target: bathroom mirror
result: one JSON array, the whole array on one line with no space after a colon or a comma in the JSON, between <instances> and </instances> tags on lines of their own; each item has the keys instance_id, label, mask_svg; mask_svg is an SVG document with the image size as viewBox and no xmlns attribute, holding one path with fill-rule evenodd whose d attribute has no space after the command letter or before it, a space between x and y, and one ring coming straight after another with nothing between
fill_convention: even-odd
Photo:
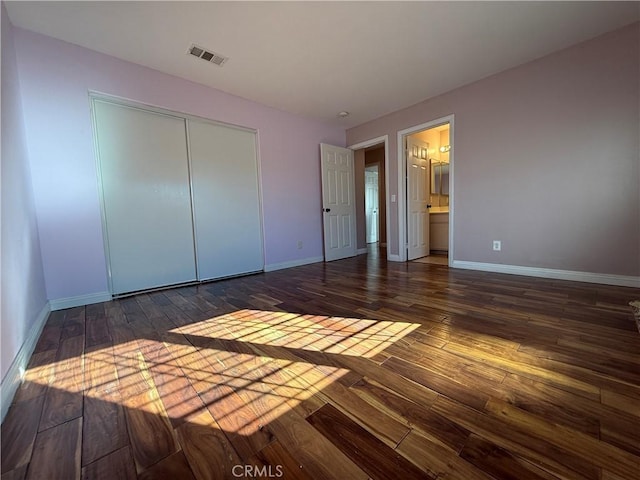
<instances>
[{"instance_id":1,"label":"bathroom mirror","mask_svg":"<svg viewBox=\"0 0 640 480\"><path fill-rule=\"evenodd\" d=\"M449 196L449 164L435 159L430 159L431 167L431 195L440 195Z\"/></svg>"}]
</instances>

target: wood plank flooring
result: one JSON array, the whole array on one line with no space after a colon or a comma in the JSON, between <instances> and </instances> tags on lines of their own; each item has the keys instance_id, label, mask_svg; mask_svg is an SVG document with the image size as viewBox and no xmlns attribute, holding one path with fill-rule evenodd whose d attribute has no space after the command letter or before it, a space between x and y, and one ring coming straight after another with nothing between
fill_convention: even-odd
<instances>
[{"instance_id":1,"label":"wood plank flooring","mask_svg":"<svg viewBox=\"0 0 640 480\"><path fill-rule=\"evenodd\" d=\"M640 297L636 289L448 269L442 265L422 263L389 263L373 255L153 293L52 313L39 340L24 380L1 428L2 479L192 479L275 478L300 479L640 479L640 340L628 302Z\"/></svg>"}]
</instances>

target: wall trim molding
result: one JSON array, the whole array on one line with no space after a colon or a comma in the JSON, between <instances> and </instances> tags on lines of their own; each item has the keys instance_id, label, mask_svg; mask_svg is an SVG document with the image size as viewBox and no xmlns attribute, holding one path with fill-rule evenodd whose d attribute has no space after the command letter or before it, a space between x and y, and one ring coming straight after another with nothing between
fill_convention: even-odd
<instances>
[{"instance_id":1,"label":"wall trim molding","mask_svg":"<svg viewBox=\"0 0 640 480\"><path fill-rule=\"evenodd\" d=\"M360 255L365 254L368 252L368 248L364 247L366 248L357 249L356 254L356 255Z\"/></svg>"},{"instance_id":2,"label":"wall trim molding","mask_svg":"<svg viewBox=\"0 0 640 480\"><path fill-rule=\"evenodd\" d=\"M295 260L265 265L264 270L265 272L269 272L284 269L316 263L323 262L324 260L324 256L317 256L315 257L309 257L302 259Z\"/></svg>"},{"instance_id":3,"label":"wall trim molding","mask_svg":"<svg viewBox=\"0 0 640 480\"><path fill-rule=\"evenodd\" d=\"M47 302L38 314L25 340L0 385L0 403L1 407L0 421L3 421L8 411L17 390L22 382L23 376L32 354L51 310L49 301Z\"/></svg>"},{"instance_id":4,"label":"wall trim molding","mask_svg":"<svg viewBox=\"0 0 640 480\"><path fill-rule=\"evenodd\" d=\"M73 307L105 302L112 300L112 296L110 292L99 292L90 294L58 299L50 300L50 305L51 311L55 311Z\"/></svg>"},{"instance_id":5,"label":"wall trim molding","mask_svg":"<svg viewBox=\"0 0 640 480\"><path fill-rule=\"evenodd\" d=\"M456 268L527 276L592 283L631 287L640 288L640 277L598 273L554 269L522 266L454 260L453 261L451 267Z\"/></svg>"},{"instance_id":6,"label":"wall trim molding","mask_svg":"<svg viewBox=\"0 0 640 480\"><path fill-rule=\"evenodd\" d=\"M402 260L401 256L397 254L390 254L388 255L388 259L389 261L398 262L402 262L405 260Z\"/></svg>"}]
</instances>

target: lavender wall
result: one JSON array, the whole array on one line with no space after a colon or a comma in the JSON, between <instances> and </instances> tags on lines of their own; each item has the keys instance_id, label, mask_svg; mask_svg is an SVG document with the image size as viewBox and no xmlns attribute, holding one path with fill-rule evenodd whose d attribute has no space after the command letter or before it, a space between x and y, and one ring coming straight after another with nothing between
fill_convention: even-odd
<instances>
[{"instance_id":1,"label":"lavender wall","mask_svg":"<svg viewBox=\"0 0 640 480\"><path fill-rule=\"evenodd\" d=\"M454 161L455 169L454 255L457 260L634 276L640 273L639 64L640 23L624 28L455 90L347 131L347 144L354 144L386 134L390 140L390 164L397 165L397 131L451 114L455 115ZM398 253L398 210L390 210L392 229L388 238L392 255ZM397 167L389 171L391 194L397 193ZM493 252L490 242L502 239L502 252Z\"/></svg>"},{"instance_id":2,"label":"lavender wall","mask_svg":"<svg viewBox=\"0 0 640 480\"><path fill-rule=\"evenodd\" d=\"M4 382L7 372L38 318L47 304L31 179L29 168L20 95L19 80L15 57L13 32L3 3L0 8L2 34L1 43L1 133L2 137L1 156L1 266L0 309L1 313L0 322L1 336L0 375Z\"/></svg>"},{"instance_id":3,"label":"lavender wall","mask_svg":"<svg viewBox=\"0 0 640 480\"><path fill-rule=\"evenodd\" d=\"M286 113L200 85L22 29L15 29L18 64L21 77L27 138L30 154L48 296L52 300L93 294L108 291L88 94L89 90L115 95L151 105L256 129L259 133L264 216L266 265L271 265L322 256L322 231L319 154L319 143L323 142L344 146L345 131L315 121ZM305 248L297 250L297 240L302 240Z\"/></svg>"}]
</instances>

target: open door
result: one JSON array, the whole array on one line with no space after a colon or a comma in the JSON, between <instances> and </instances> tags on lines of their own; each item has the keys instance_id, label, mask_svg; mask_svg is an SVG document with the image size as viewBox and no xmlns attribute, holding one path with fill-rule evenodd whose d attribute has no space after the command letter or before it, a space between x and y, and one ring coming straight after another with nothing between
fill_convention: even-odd
<instances>
[{"instance_id":1,"label":"open door","mask_svg":"<svg viewBox=\"0 0 640 480\"><path fill-rule=\"evenodd\" d=\"M406 140L407 202L407 259L412 260L429 255L429 212L428 208L429 198L429 182L430 172L428 154L428 144L415 138L408 136Z\"/></svg>"},{"instance_id":2,"label":"open door","mask_svg":"<svg viewBox=\"0 0 640 480\"><path fill-rule=\"evenodd\" d=\"M355 190L354 169L354 157L353 150L321 143L322 198L323 202L324 245L325 261L335 260L355 256L356 252Z\"/></svg>"}]
</instances>

